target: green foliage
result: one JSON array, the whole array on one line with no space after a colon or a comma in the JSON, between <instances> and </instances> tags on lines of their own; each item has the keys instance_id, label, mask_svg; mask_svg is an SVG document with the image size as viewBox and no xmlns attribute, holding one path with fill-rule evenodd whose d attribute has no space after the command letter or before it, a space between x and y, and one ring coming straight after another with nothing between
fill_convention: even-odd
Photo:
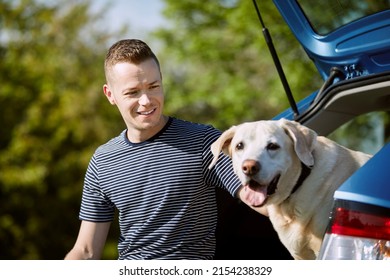
<instances>
[{"instance_id":1,"label":"green foliage","mask_svg":"<svg viewBox=\"0 0 390 280\"><path fill-rule=\"evenodd\" d=\"M77 235L79 223L77 219L84 173L90 157L97 146L108 139L113 132L120 129L121 120L103 97L101 87L104 82L103 69L103 61L109 35L105 32L99 31L96 25L97 15L88 14L89 3L85 1L59 1L49 6L37 1L0 1L0 8L2 15L0 22L1 33L0 44L0 82L2 86L0 90L0 171L0 248L0 257L10 259L52 259L63 258L72 245Z\"/></svg>"},{"instance_id":2,"label":"green foliage","mask_svg":"<svg viewBox=\"0 0 390 280\"><path fill-rule=\"evenodd\" d=\"M252 1L198 1L194 0L184 1L166 0L165 17L170 20L168 27L157 30L154 35L162 41L161 56L165 89L167 93L166 112L190 120L211 123L222 130L239 122L271 118L289 106L270 54L265 44L260 25ZM289 73L289 81L297 100L301 98L321 83L320 79L309 74L314 66L304 55L273 5L271 1L259 1L264 20L274 38L278 52L284 65Z\"/></svg>"}]
</instances>

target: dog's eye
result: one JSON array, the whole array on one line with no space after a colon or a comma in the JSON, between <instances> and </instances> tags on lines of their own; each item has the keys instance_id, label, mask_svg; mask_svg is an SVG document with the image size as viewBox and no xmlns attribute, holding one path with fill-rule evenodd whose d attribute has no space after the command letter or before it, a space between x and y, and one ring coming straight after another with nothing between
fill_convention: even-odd
<instances>
[{"instance_id":1,"label":"dog's eye","mask_svg":"<svg viewBox=\"0 0 390 280\"><path fill-rule=\"evenodd\" d=\"M268 143L267 148L269 150L276 150L280 148L280 146L278 144L274 143Z\"/></svg>"},{"instance_id":2,"label":"dog's eye","mask_svg":"<svg viewBox=\"0 0 390 280\"><path fill-rule=\"evenodd\" d=\"M235 148L237 150L242 150L244 148L244 144L241 142L237 143L237 144Z\"/></svg>"}]
</instances>

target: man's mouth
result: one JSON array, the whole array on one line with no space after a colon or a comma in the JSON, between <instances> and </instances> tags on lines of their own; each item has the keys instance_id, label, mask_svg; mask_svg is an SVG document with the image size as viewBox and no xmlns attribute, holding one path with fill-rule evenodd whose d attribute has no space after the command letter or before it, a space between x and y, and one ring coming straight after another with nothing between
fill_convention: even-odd
<instances>
[{"instance_id":1,"label":"man's mouth","mask_svg":"<svg viewBox=\"0 0 390 280\"><path fill-rule=\"evenodd\" d=\"M152 109L152 110L140 112L136 112L140 115L149 115L153 113L156 109Z\"/></svg>"}]
</instances>

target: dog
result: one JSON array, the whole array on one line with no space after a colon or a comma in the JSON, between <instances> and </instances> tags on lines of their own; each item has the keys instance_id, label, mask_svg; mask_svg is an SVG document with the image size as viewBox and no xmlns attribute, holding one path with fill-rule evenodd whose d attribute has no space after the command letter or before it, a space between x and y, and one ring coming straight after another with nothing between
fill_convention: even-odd
<instances>
[{"instance_id":1,"label":"dog","mask_svg":"<svg viewBox=\"0 0 390 280\"><path fill-rule=\"evenodd\" d=\"M214 157L209 167L213 167L217 161L221 152L227 154L232 160L234 171L240 180L244 188L239 197L254 210L264 215L268 216L281 242L287 249L294 259L312 260L317 258L333 205L333 194L338 187L359 168L370 159L371 155L349 149L325 137L319 135L313 130L295 121L281 119L279 120L263 120L243 123L232 127L225 131L221 135L211 146L211 150Z\"/></svg>"}]
</instances>

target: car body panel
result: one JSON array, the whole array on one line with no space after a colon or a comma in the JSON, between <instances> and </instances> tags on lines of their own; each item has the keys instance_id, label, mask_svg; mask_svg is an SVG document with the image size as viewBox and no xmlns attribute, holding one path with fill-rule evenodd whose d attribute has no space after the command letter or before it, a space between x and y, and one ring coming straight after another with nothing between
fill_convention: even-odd
<instances>
[{"instance_id":1,"label":"car body panel","mask_svg":"<svg viewBox=\"0 0 390 280\"><path fill-rule=\"evenodd\" d=\"M324 80L328 79L331 67L337 67L342 70L347 78L352 78L358 76L381 72L390 70L390 9L361 18L342 26L327 34L323 35L318 34L312 27L312 22L309 22L297 1L291 0L273 0L276 6L298 40L309 56L314 62Z\"/></svg>"},{"instance_id":2,"label":"car body panel","mask_svg":"<svg viewBox=\"0 0 390 280\"><path fill-rule=\"evenodd\" d=\"M370 204L385 207L390 209L390 174L389 170L390 164L390 143L388 143L371 159L362 167L358 170L349 178L345 181L335 193L334 198L337 199L347 200Z\"/></svg>"}]
</instances>

